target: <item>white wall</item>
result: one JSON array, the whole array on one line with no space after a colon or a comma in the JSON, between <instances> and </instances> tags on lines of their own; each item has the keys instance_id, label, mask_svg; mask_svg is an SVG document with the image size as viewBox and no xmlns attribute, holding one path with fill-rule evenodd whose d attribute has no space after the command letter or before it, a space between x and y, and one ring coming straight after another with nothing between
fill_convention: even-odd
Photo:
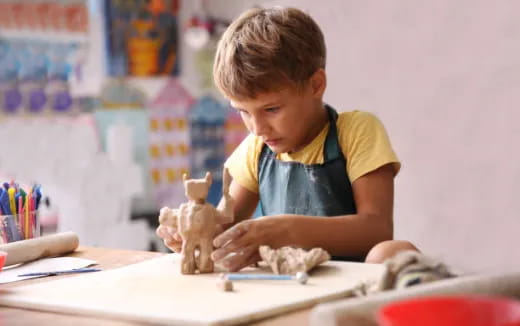
<instances>
[{"instance_id":1,"label":"white wall","mask_svg":"<svg viewBox=\"0 0 520 326\"><path fill-rule=\"evenodd\" d=\"M395 237L412 240L425 252L445 259L449 262L466 270L478 271L489 270L498 271L520 269L520 250L515 250L518 246L520 200L515 187L520 181L520 153L516 146L520 140L520 128L516 127L520 114L514 107L520 105L520 21L517 16L520 11L520 2L475 0L400 1L287 0L267 2L268 4L291 5L306 10L318 21L324 32L328 48L328 65L329 86L324 99L342 111L356 109L375 112L386 125L395 148L404 166L396 180ZM248 6L257 3L253 1L214 0L208 2L211 13L232 17Z\"/></svg>"}]
</instances>

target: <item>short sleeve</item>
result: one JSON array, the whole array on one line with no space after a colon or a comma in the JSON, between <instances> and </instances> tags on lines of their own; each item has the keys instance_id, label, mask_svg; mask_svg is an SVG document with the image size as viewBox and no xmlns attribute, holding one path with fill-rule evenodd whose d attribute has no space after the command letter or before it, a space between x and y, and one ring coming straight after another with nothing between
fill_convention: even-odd
<instances>
[{"instance_id":1,"label":"short sleeve","mask_svg":"<svg viewBox=\"0 0 520 326\"><path fill-rule=\"evenodd\" d=\"M258 169L259 147L261 150L261 144L258 138L251 134L249 134L239 145L226 161L224 166L228 168L231 175L236 182L250 191L258 194Z\"/></svg>"},{"instance_id":2,"label":"short sleeve","mask_svg":"<svg viewBox=\"0 0 520 326\"><path fill-rule=\"evenodd\" d=\"M399 172L401 165L392 147L387 133L383 125L375 115L365 112L355 111L349 113L349 116L342 116L338 124L339 136L343 151L347 161L347 170L351 183L360 177L381 167L387 164L393 164L395 176Z\"/></svg>"}]
</instances>

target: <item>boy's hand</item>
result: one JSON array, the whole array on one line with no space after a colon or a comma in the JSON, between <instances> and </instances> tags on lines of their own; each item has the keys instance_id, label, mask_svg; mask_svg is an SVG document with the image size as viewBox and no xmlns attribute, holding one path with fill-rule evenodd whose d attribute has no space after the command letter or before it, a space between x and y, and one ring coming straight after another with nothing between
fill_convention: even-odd
<instances>
[{"instance_id":1,"label":"boy's hand","mask_svg":"<svg viewBox=\"0 0 520 326\"><path fill-rule=\"evenodd\" d=\"M160 224L156 230L156 234L163 239L165 246L176 253L180 253L182 248L182 238L177 231L177 229L173 227L168 227Z\"/></svg>"},{"instance_id":2,"label":"boy's hand","mask_svg":"<svg viewBox=\"0 0 520 326\"><path fill-rule=\"evenodd\" d=\"M280 247L284 245L288 242L289 219L279 216L271 216L250 220L242 221L221 234L214 239L213 244L217 249L213 252L211 256L215 263L219 264L230 271L237 271L261 260L258 250L260 245L268 245L274 248Z\"/></svg>"},{"instance_id":3,"label":"boy's hand","mask_svg":"<svg viewBox=\"0 0 520 326\"><path fill-rule=\"evenodd\" d=\"M182 242L183 244L182 238L175 227L168 227L163 225L159 225L156 230L156 235L163 239L165 246L176 253L180 253L182 250ZM216 225L216 231L215 235L219 235L223 232L224 228L222 225Z\"/></svg>"}]
</instances>

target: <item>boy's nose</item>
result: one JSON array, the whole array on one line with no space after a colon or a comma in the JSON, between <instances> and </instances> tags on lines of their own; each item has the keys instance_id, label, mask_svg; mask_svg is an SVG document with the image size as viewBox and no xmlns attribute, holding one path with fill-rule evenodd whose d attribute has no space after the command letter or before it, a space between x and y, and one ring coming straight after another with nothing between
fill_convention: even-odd
<instances>
[{"instance_id":1,"label":"boy's nose","mask_svg":"<svg viewBox=\"0 0 520 326\"><path fill-rule=\"evenodd\" d=\"M266 134L268 130L268 125L263 122L257 119L255 120L253 120L251 124L251 130L255 136L262 136Z\"/></svg>"}]
</instances>

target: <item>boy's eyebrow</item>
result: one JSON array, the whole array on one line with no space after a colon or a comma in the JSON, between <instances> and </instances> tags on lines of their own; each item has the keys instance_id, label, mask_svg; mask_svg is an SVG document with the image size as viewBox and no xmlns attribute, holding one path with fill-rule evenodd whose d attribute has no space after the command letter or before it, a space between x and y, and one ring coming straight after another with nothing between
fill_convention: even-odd
<instances>
[{"instance_id":1,"label":"boy's eyebrow","mask_svg":"<svg viewBox=\"0 0 520 326\"><path fill-rule=\"evenodd\" d=\"M260 109L272 107L281 105L280 104L277 100L277 102L270 102L259 106L254 109ZM244 110L244 109L237 106L232 105L231 101L229 104L232 109L239 110Z\"/></svg>"},{"instance_id":2,"label":"boy's eyebrow","mask_svg":"<svg viewBox=\"0 0 520 326\"><path fill-rule=\"evenodd\" d=\"M281 105L279 103L279 101L274 101L276 102L270 102L259 107L260 109L263 108L268 108L276 106L277 106Z\"/></svg>"}]
</instances>

